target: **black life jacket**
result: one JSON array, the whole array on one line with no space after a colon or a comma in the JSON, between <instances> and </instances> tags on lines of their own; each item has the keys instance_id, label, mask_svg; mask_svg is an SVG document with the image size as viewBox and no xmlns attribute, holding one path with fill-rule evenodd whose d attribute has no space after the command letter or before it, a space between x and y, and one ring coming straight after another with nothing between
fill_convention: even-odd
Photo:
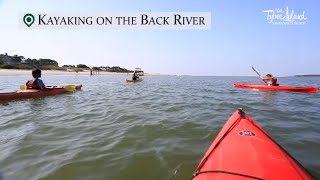
<instances>
[{"instance_id":1,"label":"black life jacket","mask_svg":"<svg viewBox=\"0 0 320 180\"><path fill-rule=\"evenodd\" d=\"M279 84L277 84L277 78L273 78L272 81L272 86L279 86Z\"/></svg>"}]
</instances>

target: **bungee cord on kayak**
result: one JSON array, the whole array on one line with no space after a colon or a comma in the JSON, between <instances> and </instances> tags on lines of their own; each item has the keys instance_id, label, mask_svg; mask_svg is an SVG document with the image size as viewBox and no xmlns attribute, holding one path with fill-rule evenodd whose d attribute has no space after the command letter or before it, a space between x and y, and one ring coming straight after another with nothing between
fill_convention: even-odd
<instances>
[{"instance_id":1,"label":"bungee cord on kayak","mask_svg":"<svg viewBox=\"0 0 320 180\"><path fill-rule=\"evenodd\" d=\"M243 174L232 172L220 170L206 170L208 171L203 171L194 173L192 179L200 174L207 173L222 173L234 175L239 176L245 177L258 180L265 180L265 179L257 177L244 174Z\"/></svg>"},{"instance_id":2,"label":"bungee cord on kayak","mask_svg":"<svg viewBox=\"0 0 320 180\"><path fill-rule=\"evenodd\" d=\"M215 145L207 156L200 164L197 168L196 172L193 175L192 179L200 174L207 173L224 173L229 174L246 177L259 180L263 180L265 179L261 178L245 174L241 174L241 173L227 171L219 170L212 170L200 171L203 166L206 162L214 150L222 141L227 135L227 134L231 132L234 127L238 124L241 119L246 119L245 116L245 114L242 108L238 108L239 117L230 127L223 136L216 144L216 147Z\"/></svg>"},{"instance_id":3,"label":"bungee cord on kayak","mask_svg":"<svg viewBox=\"0 0 320 180\"><path fill-rule=\"evenodd\" d=\"M195 171L192 178L193 180L222 179L242 179L245 177L255 179L297 179L310 180L314 178L305 168L267 134L251 117L244 113L242 109L237 109L225 124L203 157Z\"/></svg>"}]
</instances>

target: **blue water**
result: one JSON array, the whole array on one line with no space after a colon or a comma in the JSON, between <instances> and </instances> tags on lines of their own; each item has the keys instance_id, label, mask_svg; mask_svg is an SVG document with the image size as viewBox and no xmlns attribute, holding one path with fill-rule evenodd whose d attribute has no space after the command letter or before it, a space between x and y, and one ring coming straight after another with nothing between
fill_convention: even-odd
<instances>
[{"instance_id":1,"label":"blue water","mask_svg":"<svg viewBox=\"0 0 320 180\"><path fill-rule=\"evenodd\" d=\"M320 179L320 93L302 93L278 91L262 91L246 89L238 89L233 87L233 82L261 82L255 77L203 77L181 76L147 76L143 82L135 83L126 83L125 79L130 76L119 76L99 75L95 76L75 75L50 75L42 78L47 85L83 84L82 90L73 93L37 99L0 103L0 172L4 179L66 179L70 180L89 179L106 179L110 180L143 179L165 180L170 179L190 179L197 165L207 149L226 121L237 108L241 107L254 119L282 146L316 177ZM30 77L27 76L0 76L0 92L14 91ZM309 85L320 86L320 78L312 77L287 78L278 78L280 84L304 86Z\"/></svg>"}]
</instances>

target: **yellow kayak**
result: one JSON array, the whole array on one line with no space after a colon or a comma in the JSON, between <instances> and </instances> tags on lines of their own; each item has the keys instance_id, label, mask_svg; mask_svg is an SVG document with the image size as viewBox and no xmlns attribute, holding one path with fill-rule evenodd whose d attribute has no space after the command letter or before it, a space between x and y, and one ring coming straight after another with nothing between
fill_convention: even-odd
<instances>
[{"instance_id":1,"label":"yellow kayak","mask_svg":"<svg viewBox=\"0 0 320 180\"><path fill-rule=\"evenodd\" d=\"M139 82L143 81L143 78L140 78L136 80L128 80L127 78L126 82L128 83L133 82L134 83L135 82Z\"/></svg>"}]
</instances>

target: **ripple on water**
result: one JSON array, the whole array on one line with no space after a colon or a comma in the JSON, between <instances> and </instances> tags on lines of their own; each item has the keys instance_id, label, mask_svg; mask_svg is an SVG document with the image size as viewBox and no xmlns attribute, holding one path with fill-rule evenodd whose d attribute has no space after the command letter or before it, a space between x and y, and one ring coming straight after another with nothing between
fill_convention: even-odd
<instances>
[{"instance_id":1,"label":"ripple on water","mask_svg":"<svg viewBox=\"0 0 320 180\"><path fill-rule=\"evenodd\" d=\"M320 160L318 154L320 147L319 116L320 98L319 93L314 94L268 91L255 91L247 89L237 89L233 87L233 82L256 82L257 78L245 77L147 77L140 83L126 83L127 76L90 76L71 75L69 76L47 76L45 81L54 84L67 84L71 82L83 84L83 90L73 93L39 99L11 102L0 105L0 146L1 150L0 157L1 170L5 177L16 177L24 179L117 179L189 179L200 160L226 121L237 108L241 107L267 131L274 139L317 177L320 178ZM12 77L11 81L21 85L25 77ZM290 84L291 79L282 78L280 82ZM320 84L319 79L313 79L313 82ZM297 78L294 82L305 81Z\"/></svg>"}]
</instances>

